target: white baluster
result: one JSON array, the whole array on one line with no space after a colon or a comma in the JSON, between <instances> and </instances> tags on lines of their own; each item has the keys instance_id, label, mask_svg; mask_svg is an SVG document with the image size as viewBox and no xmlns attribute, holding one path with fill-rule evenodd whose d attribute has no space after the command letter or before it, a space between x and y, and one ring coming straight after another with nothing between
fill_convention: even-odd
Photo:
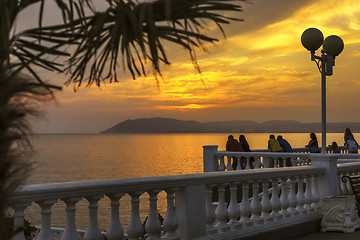
<instances>
[{"instance_id":1,"label":"white baluster","mask_svg":"<svg viewBox=\"0 0 360 240\"><path fill-rule=\"evenodd\" d=\"M62 235L61 240L77 240L79 239L76 227L75 220L76 203L82 199L80 198L65 198L67 199L62 199L66 204L66 226L63 234Z\"/></svg>"},{"instance_id":2,"label":"white baluster","mask_svg":"<svg viewBox=\"0 0 360 240\"><path fill-rule=\"evenodd\" d=\"M296 209L298 202L296 194L296 177L292 176L290 178L290 184L289 201L289 208L288 210L291 215L291 216L295 216L299 214L299 211Z\"/></svg>"},{"instance_id":3,"label":"white baluster","mask_svg":"<svg viewBox=\"0 0 360 240\"><path fill-rule=\"evenodd\" d=\"M304 208L309 212L313 212L314 210L314 209L311 205L313 201L312 192L312 185L311 176L306 176L306 182L305 199L305 203Z\"/></svg>"},{"instance_id":4,"label":"white baluster","mask_svg":"<svg viewBox=\"0 0 360 240\"><path fill-rule=\"evenodd\" d=\"M240 223L241 223L243 227L249 226L251 222L250 220L251 212L251 208L249 198L249 183L248 181L244 181L242 184L242 201L240 205L240 210L241 214Z\"/></svg>"},{"instance_id":5,"label":"white baluster","mask_svg":"<svg viewBox=\"0 0 360 240\"><path fill-rule=\"evenodd\" d=\"M225 169L224 156L221 156L220 159L219 171L224 171Z\"/></svg>"},{"instance_id":6,"label":"white baluster","mask_svg":"<svg viewBox=\"0 0 360 240\"><path fill-rule=\"evenodd\" d=\"M271 164L271 160L272 161L270 157L263 157L263 168L270 168Z\"/></svg>"},{"instance_id":7,"label":"white baluster","mask_svg":"<svg viewBox=\"0 0 360 240\"><path fill-rule=\"evenodd\" d=\"M319 193L318 182L318 175L314 175L313 178L312 197L313 195L313 203L311 204L312 206L316 211L321 210L320 200L321 198Z\"/></svg>"},{"instance_id":8,"label":"white baluster","mask_svg":"<svg viewBox=\"0 0 360 240\"><path fill-rule=\"evenodd\" d=\"M54 206L52 205L58 201L56 200L49 200L45 201L41 201L35 202L41 207L42 223L40 233L38 237L38 240L51 240L53 239L51 231L51 207Z\"/></svg>"},{"instance_id":9,"label":"white baluster","mask_svg":"<svg viewBox=\"0 0 360 240\"><path fill-rule=\"evenodd\" d=\"M245 165L246 163L245 169L248 170L246 169L251 169L250 162L250 157L245 157Z\"/></svg>"},{"instance_id":10,"label":"white baluster","mask_svg":"<svg viewBox=\"0 0 360 240\"><path fill-rule=\"evenodd\" d=\"M278 168L277 159L275 156L273 159L272 157L273 164L273 168Z\"/></svg>"},{"instance_id":11,"label":"white baluster","mask_svg":"<svg viewBox=\"0 0 360 240\"><path fill-rule=\"evenodd\" d=\"M338 180L337 181L337 195L341 196L339 195L346 195L344 194L343 194L341 184L342 186L341 174L338 173L337 176Z\"/></svg>"},{"instance_id":12,"label":"white baluster","mask_svg":"<svg viewBox=\"0 0 360 240\"><path fill-rule=\"evenodd\" d=\"M273 178L272 181L272 193L271 200L272 210L271 215L275 221L281 219L280 208L281 210L281 204L279 196L278 185L278 180L277 178Z\"/></svg>"},{"instance_id":13,"label":"white baluster","mask_svg":"<svg viewBox=\"0 0 360 240\"><path fill-rule=\"evenodd\" d=\"M261 166L261 161L260 157L254 157L254 169L260 168Z\"/></svg>"},{"instance_id":14,"label":"white baluster","mask_svg":"<svg viewBox=\"0 0 360 240\"><path fill-rule=\"evenodd\" d=\"M207 185L206 188L206 221L207 233L210 235L216 233L217 231L214 227L214 223L216 219L214 208L212 202L213 185Z\"/></svg>"},{"instance_id":15,"label":"white baluster","mask_svg":"<svg viewBox=\"0 0 360 240\"><path fill-rule=\"evenodd\" d=\"M253 195L251 203L251 210L252 214L250 218L254 223L254 224L258 224L263 223L263 218L259 215L261 215L262 209L261 203L259 197L259 184L257 181L253 181Z\"/></svg>"},{"instance_id":16,"label":"white baluster","mask_svg":"<svg viewBox=\"0 0 360 240\"><path fill-rule=\"evenodd\" d=\"M237 193L237 188L236 183L231 183L230 186L230 202L228 208L228 212L230 220L228 224L229 226L230 224L230 228L234 230L238 228L239 228L240 224L239 222L240 214L240 209L238 204Z\"/></svg>"},{"instance_id":17,"label":"white baluster","mask_svg":"<svg viewBox=\"0 0 360 240\"><path fill-rule=\"evenodd\" d=\"M144 193L142 192L133 192L128 194L132 197L131 202L131 215L129 223L128 222L127 232L129 240L137 240L144 235L143 227L140 219L139 212L139 205L140 201L139 197Z\"/></svg>"},{"instance_id":18,"label":"white baluster","mask_svg":"<svg viewBox=\"0 0 360 240\"><path fill-rule=\"evenodd\" d=\"M231 156L227 156L227 171L229 171L233 170L232 165L232 157Z\"/></svg>"},{"instance_id":19,"label":"white baluster","mask_svg":"<svg viewBox=\"0 0 360 240\"><path fill-rule=\"evenodd\" d=\"M241 163L241 158L237 158L237 165L236 170L242 170Z\"/></svg>"},{"instance_id":20,"label":"white baluster","mask_svg":"<svg viewBox=\"0 0 360 240\"><path fill-rule=\"evenodd\" d=\"M301 176L299 176L295 178L297 178L298 186L297 198L298 202L297 209L298 210L300 214L302 214L306 212L306 209L304 208L305 200L304 190L303 185L304 187L303 177Z\"/></svg>"},{"instance_id":21,"label":"white baluster","mask_svg":"<svg viewBox=\"0 0 360 240\"><path fill-rule=\"evenodd\" d=\"M180 239L176 234L175 232L178 226L178 222L174 209L174 197L175 199L174 193L177 189L168 189L166 190L167 194L167 209L163 224L163 226L166 232L164 236L160 239L165 240L178 240Z\"/></svg>"},{"instance_id":22,"label":"white baluster","mask_svg":"<svg viewBox=\"0 0 360 240\"><path fill-rule=\"evenodd\" d=\"M145 225L145 229L148 234L148 240L160 240L161 228L161 224L158 216L157 207L157 200L158 200L157 196L160 191L161 190L152 190L154 191L149 191L148 194L150 195L149 200L150 204L149 211L149 215Z\"/></svg>"},{"instance_id":23,"label":"white baluster","mask_svg":"<svg viewBox=\"0 0 360 240\"><path fill-rule=\"evenodd\" d=\"M83 238L83 240L101 240L102 238L101 232L98 223L98 217L97 213L98 207L98 201L104 196L88 196L90 197L85 197L89 203L88 207L89 209L89 222Z\"/></svg>"},{"instance_id":24,"label":"white baluster","mask_svg":"<svg viewBox=\"0 0 360 240\"><path fill-rule=\"evenodd\" d=\"M281 180L281 196L280 194L281 209L280 214L284 217L282 218L287 218L291 216L290 211L289 213L288 209L290 205L290 204L288 196L288 185L286 177L282 177Z\"/></svg>"},{"instance_id":25,"label":"white baluster","mask_svg":"<svg viewBox=\"0 0 360 240\"><path fill-rule=\"evenodd\" d=\"M286 158L279 158L279 168L281 166L282 167L286 167Z\"/></svg>"},{"instance_id":26,"label":"white baluster","mask_svg":"<svg viewBox=\"0 0 360 240\"><path fill-rule=\"evenodd\" d=\"M25 240L25 235L23 230L24 224L24 210L32 203L14 203L12 207L14 210L14 228L15 232L18 231L16 235L11 239L15 240Z\"/></svg>"},{"instance_id":27,"label":"white baluster","mask_svg":"<svg viewBox=\"0 0 360 240\"><path fill-rule=\"evenodd\" d=\"M273 220L271 215L270 214L270 213L272 209L271 203L269 197L269 184L267 179L265 179L262 186L263 190L261 201L262 209L261 216L264 220L265 222L269 222Z\"/></svg>"},{"instance_id":28,"label":"white baluster","mask_svg":"<svg viewBox=\"0 0 360 240\"><path fill-rule=\"evenodd\" d=\"M219 184L218 187L218 192L219 198L218 205L215 211L216 218L217 222L215 226L216 229L221 233L229 230L229 226L227 224L228 214L225 202L225 191L224 186L223 184Z\"/></svg>"},{"instance_id":29,"label":"white baluster","mask_svg":"<svg viewBox=\"0 0 360 240\"><path fill-rule=\"evenodd\" d=\"M111 201L111 216L109 225L106 232L106 239L109 240L119 240L123 239L124 235L124 230L121 223L119 216L119 209L120 203L119 201L123 195L125 194L122 193L118 194L111 194L107 195Z\"/></svg>"}]
</instances>

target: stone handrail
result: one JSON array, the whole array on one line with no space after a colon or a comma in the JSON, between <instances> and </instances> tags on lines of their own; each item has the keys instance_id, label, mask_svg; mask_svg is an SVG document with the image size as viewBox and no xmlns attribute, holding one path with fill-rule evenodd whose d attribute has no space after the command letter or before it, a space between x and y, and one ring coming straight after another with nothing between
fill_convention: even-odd
<instances>
[{"instance_id":1,"label":"stone handrail","mask_svg":"<svg viewBox=\"0 0 360 240\"><path fill-rule=\"evenodd\" d=\"M124 239L124 230L119 218L119 199L126 194L131 195L131 215L127 229L127 239L139 239L145 233L139 215L139 197L147 191L150 205L145 229L150 239L227 239L233 234L250 234L250 230L257 226L264 230L274 228L275 223L280 225L294 221L305 220L311 217L319 217L321 210L319 203L321 197L318 193L318 178L326 172L325 168L310 166L301 167L265 169L255 169L248 171L214 172L195 174L127 179L52 184L30 185L18 190L13 197L13 204L16 227L22 227L25 208L34 202L41 206L42 225L38 240L52 239L51 232L51 209L54 203L61 201L65 202L67 208L63 215L66 220L66 227L61 239L66 240L80 239L76 228L75 219L76 203L84 197L88 202L89 212L89 219L88 226L82 239L93 240L102 240L97 218L98 201L106 195L111 201L111 216L109 216L109 226L106 232L106 239ZM167 209L163 225L165 232L161 233L160 221L157 216L157 196L160 191L167 191ZM17 240L25 240L22 232L13 237ZM230 193L225 193L225 185L230 185ZM240 190L242 198L237 200L237 194ZM257 196L260 190L263 195L261 199ZM277 188L279 183L283 183L281 189ZM215 210L213 202L218 202ZM295 185L300 189L295 192ZM267 192L272 187L272 194ZM225 204L226 196L230 198ZM302 189L305 183L307 189ZM218 196L215 200L214 194Z\"/></svg>"},{"instance_id":2,"label":"stone handrail","mask_svg":"<svg viewBox=\"0 0 360 240\"><path fill-rule=\"evenodd\" d=\"M293 148L293 152L298 153L310 153L310 149L305 147L301 148ZM338 146L338 148L342 154L347 153L348 153L348 148L345 146ZM270 152L270 150L268 149L254 149L253 152ZM326 146L326 152L328 153L332 153L332 148L328 146L327 148Z\"/></svg>"}]
</instances>

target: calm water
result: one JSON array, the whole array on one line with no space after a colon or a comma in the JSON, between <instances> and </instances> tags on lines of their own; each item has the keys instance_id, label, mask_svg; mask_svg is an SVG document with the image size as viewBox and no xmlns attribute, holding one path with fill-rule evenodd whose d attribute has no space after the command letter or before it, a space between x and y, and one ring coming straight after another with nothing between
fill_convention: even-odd
<instances>
[{"instance_id":1,"label":"calm water","mask_svg":"<svg viewBox=\"0 0 360 240\"><path fill-rule=\"evenodd\" d=\"M202 150L202 145L218 145L220 150L224 150L228 134L222 133L210 134L126 134L110 135L96 134L74 135L37 135L33 137L33 142L36 152L33 158L35 162L31 177L27 180L29 184L110 179L181 174L198 173L203 171ZM250 133L245 135L252 149L267 149L268 133ZM309 142L309 133L282 133L283 137L288 140L293 147L303 147ZM106 230L109 218L109 201L105 198L99 201L99 222L101 230ZM77 215L76 224L79 229L85 229L87 222L87 202L83 200L77 204ZM52 225L58 227L64 227L64 203L57 203L53 208ZM121 221L127 224L130 214L129 197L125 196L120 200ZM35 205L26 210L26 217L34 224L40 224L39 207ZM338 145L343 145L343 133L327 133L327 146L333 141L337 141ZM145 219L149 205L146 196L142 196L140 207L141 219ZM161 192L159 196L158 206L160 213L164 213L166 208L165 193ZM321 142L321 134L317 134L319 142ZM233 134L237 139L240 134ZM358 135L354 134L356 139L360 139Z\"/></svg>"},{"instance_id":2,"label":"calm water","mask_svg":"<svg viewBox=\"0 0 360 240\"><path fill-rule=\"evenodd\" d=\"M224 150L228 134L218 133L214 134L125 134L109 135L97 134L75 135L34 135L33 142L36 152L33 158L35 163L33 172L28 182L29 184L91 180L110 179L166 175L196 173L203 171L202 152L202 145L218 145L220 150ZM248 133L246 137L252 149L263 149L267 148L268 133ZM309 142L309 133L282 133L283 137L288 140L293 147L303 147ZM328 146L333 141L337 141L339 145L343 145L343 133L327 133ZM319 142L321 142L321 134L317 134ZM237 139L240 134L233 134ZM358 139L357 133L354 137Z\"/></svg>"}]
</instances>

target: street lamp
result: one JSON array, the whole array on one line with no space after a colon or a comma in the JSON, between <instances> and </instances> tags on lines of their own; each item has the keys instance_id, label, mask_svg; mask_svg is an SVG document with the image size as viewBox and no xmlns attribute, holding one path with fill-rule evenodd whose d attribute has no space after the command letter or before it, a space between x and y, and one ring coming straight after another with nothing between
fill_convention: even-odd
<instances>
[{"instance_id":1,"label":"street lamp","mask_svg":"<svg viewBox=\"0 0 360 240\"><path fill-rule=\"evenodd\" d=\"M324 40L323 34L319 29L313 28L309 28L302 33L301 40L302 44L306 49L310 51L311 55L311 61L315 61L316 64L321 74L321 92L322 114L322 154L326 154L326 76L330 76L333 75L333 66L335 66L335 57L339 55L343 50L344 44L341 38L337 36L333 35L329 36ZM321 51L321 56L315 55L315 51L319 49L323 44L323 48Z\"/></svg>"}]
</instances>

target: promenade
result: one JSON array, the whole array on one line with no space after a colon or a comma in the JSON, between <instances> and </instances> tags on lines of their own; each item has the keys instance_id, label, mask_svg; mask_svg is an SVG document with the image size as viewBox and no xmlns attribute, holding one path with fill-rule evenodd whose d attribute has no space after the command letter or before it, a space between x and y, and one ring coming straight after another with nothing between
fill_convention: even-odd
<instances>
[{"instance_id":1,"label":"promenade","mask_svg":"<svg viewBox=\"0 0 360 240\"><path fill-rule=\"evenodd\" d=\"M324 233L319 231L312 234L296 238L287 239L290 240L355 240L360 239L360 229L359 229L353 233L332 232L326 232Z\"/></svg>"}]
</instances>

